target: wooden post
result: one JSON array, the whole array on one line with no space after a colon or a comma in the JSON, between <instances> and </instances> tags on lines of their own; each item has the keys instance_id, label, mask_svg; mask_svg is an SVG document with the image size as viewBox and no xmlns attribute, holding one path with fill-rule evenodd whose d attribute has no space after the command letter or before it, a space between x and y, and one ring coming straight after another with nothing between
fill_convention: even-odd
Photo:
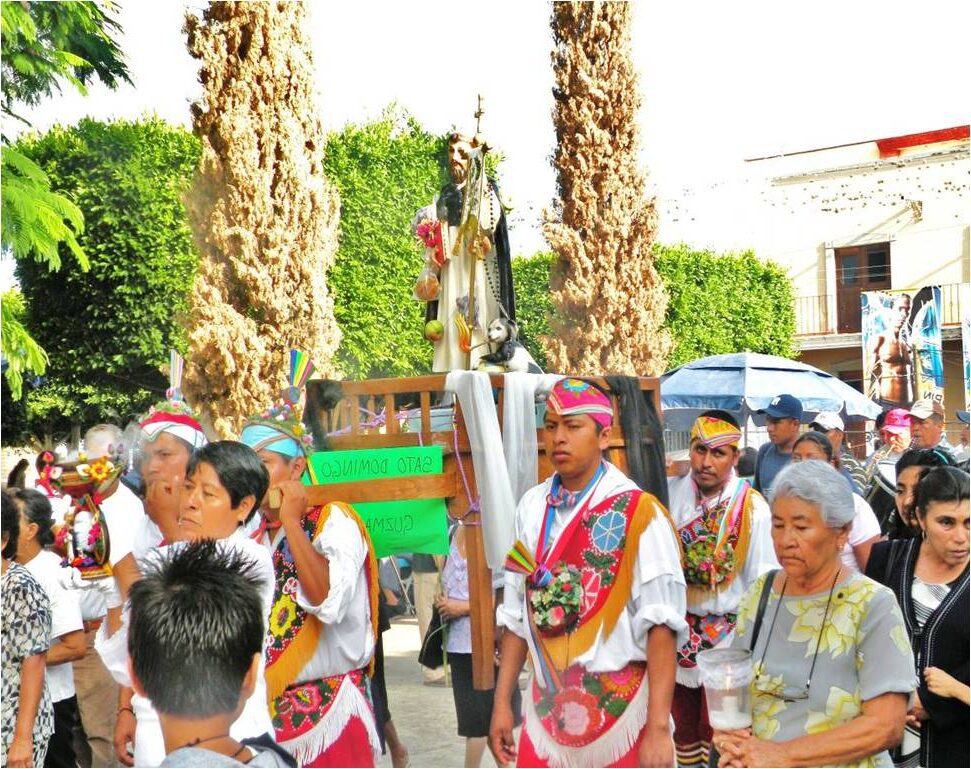
<instances>
[{"instance_id":1,"label":"wooden post","mask_svg":"<svg viewBox=\"0 0 971 769\"><path fill-rule=\"evenodd\" d=\"M464 517L463 523L466 527L466 553L468 572L472 645L473 687L478 690L488 690L494 688L494 639L495 617L491 571L486 561L481 526L482 515L476 512L466 513L471 503L458 477L459 489L453 501L457 506L452 508L453 516ZM462 450L470 445L467 430L461 415L461 408L456 400L456 427L458 434L459 455L455 456L455 461L463 463L470 487L469 492L473 498L478 496L471 459L471 452Z\"/></svg>"}]
</instances>

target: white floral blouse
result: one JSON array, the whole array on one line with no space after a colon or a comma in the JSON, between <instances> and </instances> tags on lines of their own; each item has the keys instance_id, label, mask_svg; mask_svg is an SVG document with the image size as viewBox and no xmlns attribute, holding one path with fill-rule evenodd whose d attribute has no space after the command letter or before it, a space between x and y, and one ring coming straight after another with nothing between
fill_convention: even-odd
<instances>
[{"instance_id":1,"label":"white floral blouse","mask_svg":"<svg viewBox=\"0 0 971 769\"><path fill-rule=\"evenodd\" d=\"M856 572L834 589L825 627L820 631L830 591L806 596L785 596L779 608L779 593L772 589L752 655L756 678L752 685L753 733L758 738L780 742L833 729L862 714L862 702L890 692L910 694L917 686L913 655L897 600L889 589ZM753 584L741 601L733 647L750 648L750 634L766 574ZM857 762L840 766L893 767L888 751L884 751ZM814 669L813 662L818 640L819 650ZM805 685L813 668L808 693ZM778 607L778 614L773 628L773 618Z\"/></svg>"}]
</instances>

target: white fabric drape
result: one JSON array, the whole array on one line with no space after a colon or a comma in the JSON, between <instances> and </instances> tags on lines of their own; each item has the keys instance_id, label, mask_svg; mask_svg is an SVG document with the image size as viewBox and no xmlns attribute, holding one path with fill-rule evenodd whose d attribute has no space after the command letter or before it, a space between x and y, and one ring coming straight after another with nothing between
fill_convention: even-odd
<instances>
[{"instance_id":1,"label":"white fabric drape","mask_svg":"<svg viewBox=\"0 0 971 769\"><path fill-rule=\"evenodd\" d=\"M531 374L518 372L504 374L504 404L502 433L504 453L514 501L517 505L524 493L538 483L538 450L535 419L535 405L537 392L547 394L562 376L557 374Z\"/></svg>"},{"instance_id":2,"label":"white fabric drape","mask_svg":"<svg viewBox=\"0 0 971 769\"><path fill-rule=\"evenodd\" d=\"M489 377L485 372L455 370L446 376L446 390L458 396L470 444L477 488L480 499L483 539L487 564L493 569L501 568L513 543L515 504L510 479L504 456L501 435Z\"/></svg>"}]
</instances>

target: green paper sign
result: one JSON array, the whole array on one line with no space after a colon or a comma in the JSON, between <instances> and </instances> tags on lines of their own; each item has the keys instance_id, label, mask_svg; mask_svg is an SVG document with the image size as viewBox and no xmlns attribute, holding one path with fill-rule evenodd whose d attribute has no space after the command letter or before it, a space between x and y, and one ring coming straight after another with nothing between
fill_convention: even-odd
<instances>
[{"instance_id":1,"label":"green paper sign","mask_svg":"<svg viewBox=\"0 0 971 769\"><path fill-rule=\"evenodd\" d=\"M421 499L352 504L368 529L378 558L398 553L448 554L447 515L445 499ZM443 455L441 446L320 452L312 454L310 460L317 484L323 485L408 476L433 475L442 473Z\"/></svg>"}]
</instances>

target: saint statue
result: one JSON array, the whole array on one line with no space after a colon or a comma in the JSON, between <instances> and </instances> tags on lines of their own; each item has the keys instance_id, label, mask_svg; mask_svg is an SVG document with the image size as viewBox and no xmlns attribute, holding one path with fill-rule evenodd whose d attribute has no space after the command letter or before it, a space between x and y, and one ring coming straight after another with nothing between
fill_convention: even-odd
<instances>
[{"instance_id":1,"label":"saint statue","mask_svg":"<svg viewBox=\"0 0 971 769\"><path fill-rule=\"evenodd\" d=\"M471 137L455 133L448 140L448 163L450 182L444 186L432 204L418 211L413 221L413 231L425 247L425 266L415 286L415 297L426 303L425 337L434 344L433 372L475 368L481 356L489 352L486 330L493 320L500 317L515 321L515 304L507 226L495 182L486 176L484 159L488 148L479 136Z\"/></svg>"}]
</instances>

